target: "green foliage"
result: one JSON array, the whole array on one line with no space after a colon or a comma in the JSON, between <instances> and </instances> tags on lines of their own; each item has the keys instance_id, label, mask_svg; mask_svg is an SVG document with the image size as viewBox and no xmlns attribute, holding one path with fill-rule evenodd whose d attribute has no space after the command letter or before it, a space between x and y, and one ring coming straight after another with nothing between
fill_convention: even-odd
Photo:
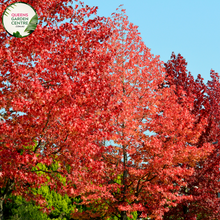
<instances>
[{"instance_id":1,"label":"green foliage","mask_svg":"<svg viewBox=\"0 0 220 220\"><path fill-rule=\"evenodd\" d=\"M14 6L17 6L16 3L11 4L10 6L8 6L3 15L8 16L10 12L8 11L12 11L9 9L12 8L14 9L13 5Z\"/></svg>"},{"instance_id":2,"label":"green foliage","mask_svg":"<svg viewBox=\"0 0 220 220\"><path fill-rule=\"evenodd\" d=\"M134 217L132 218L127 217L127 220L136 220L138 216L137 212L135 212L137 211L133 212L130 214ZM119 220L119 218L115 216L113 217L111 217L106 220ZM120 216L119 215L119 217L120 217Z\"/></svg>"},{"instance_id":3,"label":"green foliage","mask_svg":"<svg viewBox=\"0 0 220 220\"><path fill-rule=\"evenodd\" d=\"M21 38L23 37L20 33L19 31L15 32L13 34L14 37Z\"/></svg>"},{"instance_id":4,"label":"green foliage","mask_svg":"<svg viewBox=\"0 0 220 220\"><path fill-rule=\"evenodd\" d=\"M44 213L40 211L40 207L36 206L33 201L29 202L28 202L23 198L20 196L10 196L8 201L5 203L4 210L4 218L7 220L48 220L47 214Z\"/></svg>"},{"instance_id":5,"label":"green foliage","mask_svg":"<svg viewBox=\"0 0 220 220\"><path fill-rule=\"evenodd\" d=\"M119 184L120 186L122 183L122 179L123 175L121 173L120 176L119 174L115 180L114 178L114 182Z\"/></svg>"},{"instance_id":6,"label":"green foliage","mask_svg":"<svg viewBox=\"0 0 220 220\"><path fill-rule=\"evenodd\" d=\"M6 217L6 219L11 220L34 220L51 220L49 219L58 220L67 220L71 219L70 215L73 211L76 206L77 205L73 205L73 202L80 202L80 199L72 199L70 198L66 195L62 196L54 191L55 190L50 190L48 186L42 186L42 187L38 189L34 189L35 194L39 194L43 196L48 204L47 208L51 208L53 209L49 215L46 214L41 211L42 207L36 205L34 201L28 202L23 198L20 196L10 196L9 201L7 201L4 207L4 213ZM77 208L83 209L82 207L78 206Z\"/></svg>"},{"instance_id":7,"label":"green foliage","mask_svg":"<svg viewBox=\"0 0 220 220\"><path fill-rule=\"evenodd\" d=\"M53 206L53 210L50 214L49 217L52 219L58 219L60 218L65 220L66 219L70 219L70 215L73 210L74 210L75 206L73 203L72 199L67 196L67 195L62 196L54 191L55 190L50 190L48 186L42 186L41 188L37 190L39 192L37 193L41 195L46 199L48 206L48 208L52 208Z\"/></svg>"},{"instance_id":8,"label":"green foliage","mask_svg":"<svg viewBox=\"0 0 220 220\"><path fill-rule=\"evenodd\" d=\"M28 32L30 34L31 33L36 29L38 21L38 17L36 13L31 19L26 29L25 28L25 32Z\"/></svg>"},{"instance_id":9,"label":"green foliage","mask_svg":"<svg viewBox=\"0 0 220 220\"><path fill-rule=\"evenodd\" d=\"M70 198L66 195L62 196L53 190L51 190L49 186L43 185L38 189L34 189L36 188L30 189L34 195L41 195L45 200L47 204L47 208L52 209L51 213L48 215L41 211L42 207L36 205L34 201L28 202L20 196L10 196L9 199L11 200L6 203L4 212L7 217L6 219L10 220L21 219L27 220L31 219L38 220L51 220L49 219L58 220L67 220L71 219L70 216L76 206L77 205L73 205L73 202L82 202L79 198L74 199ZM54 163L49 166L39 163L31 169L34 171L40 176L42 175L47 177L49 183L50 182L50 178L48 174L43 171L57 171L59 167L59 162L54 160ZM64 185L67 180L58 173L54 173L51 175L56 175ZM24 149L29 149L34 150L35 147L29 146L31 147L24 147ZM77 206L78 210L83 210L82 206Z\"/></svg>"}]
</instances>

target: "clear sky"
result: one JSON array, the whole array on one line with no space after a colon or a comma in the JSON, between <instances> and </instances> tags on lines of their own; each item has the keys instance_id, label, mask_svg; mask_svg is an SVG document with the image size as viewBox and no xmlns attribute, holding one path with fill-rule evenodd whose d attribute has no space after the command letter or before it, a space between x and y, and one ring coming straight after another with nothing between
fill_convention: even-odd
<instances>
[{"instance_id":1,"label":"clear sky","mask_svg":"<svg viewBox=\"0 0 220 220\"><path fill-rule=\"evenodd\" d=\"M145 44L149 48L154 55L160 55L162 61L167 62L170 58L172 51L176 54L180 53L186 60L188 64L187 67L195 79L199 73L204 79L205 84L210 78L210 70L212 69L220 74L220 0L136 0L80 0L90 6L98 6L98 16L110 16L120 4L124 4L123 8L126 9L129 21L140 27L138 29Z\"/></svg>"}]
</instances>

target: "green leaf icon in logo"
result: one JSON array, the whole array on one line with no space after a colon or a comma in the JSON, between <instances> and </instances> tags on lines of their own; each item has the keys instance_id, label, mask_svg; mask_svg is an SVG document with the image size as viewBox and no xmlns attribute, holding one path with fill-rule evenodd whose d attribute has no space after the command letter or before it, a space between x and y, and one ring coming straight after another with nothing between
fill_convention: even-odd
<instances>
[{"instance_id":1,"label":"green leaf icon in logo","mask_svg":"<svg viewBox=\"0 0 220 220\"><path fill-rule=\"evenodd\" d=\"M20 33L19 31L15 32L13 34L14 37L21 38L23 37Z\"/></svg>"},{"instance_id":2,"label":"green leaf icon in logo","mask_svg":"<svg viewBox=\"0 0 220 220\"><path fill-rule=\"evenodd\" d=\"M14 7L12 5L16 6L16 4L14 3L12 4L8 7L4 13L5 16L8 16L9 15L9 11L12 11L9 9L10 7L14 9Z\"/></svg>"},{"instance_id":3,"label":"green leaf icon in logo","mask_svg":"<svg viewBox=\"0 0 220 220\"><path fill-rule=\"evenodd\" d=\"M28 32L30 34L36 29L38 21L38 17L36 13L31 19L27 27L24 32Z\"/></svg>"}]
</instances>

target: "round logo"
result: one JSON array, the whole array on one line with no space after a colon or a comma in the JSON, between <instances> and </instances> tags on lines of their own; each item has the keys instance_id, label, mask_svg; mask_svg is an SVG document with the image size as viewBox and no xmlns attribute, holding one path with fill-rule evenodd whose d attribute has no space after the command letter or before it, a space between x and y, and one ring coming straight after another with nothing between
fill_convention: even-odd
<instances>
[{"instance_id":1,"label":"round logo","mask_svg":"<svg viewBox=\"0 0 220 220\"><path fill-rule=\"evenodd\" d=\"M4 28L7 32L8 33L13 36L19 38L27 37L28 36L36 29L38 21L38 17L36 12L34 8L28 4L23 2L17 2L8 6L5 10L2 17L2 21Z\"/></svg>"}]
</instances>

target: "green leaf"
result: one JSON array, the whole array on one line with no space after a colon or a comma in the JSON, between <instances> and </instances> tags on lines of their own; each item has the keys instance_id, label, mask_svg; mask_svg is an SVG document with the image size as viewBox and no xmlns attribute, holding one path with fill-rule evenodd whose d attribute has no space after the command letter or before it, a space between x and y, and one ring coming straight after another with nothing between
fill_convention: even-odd
<instances>
[{"instance_id":1,"label":"green leaf","mask_svg":"<svg viewBox=\"0 0 220 220\"><path fill-rule=\"evenodd\" d=\"M24 32L32 33L36 28L38 21L38 17L36 13L31 19L27 27Z\"/></svg>"},{"instance_id":2,"label":"green leaf","mask_svg":"<svg viewBox=\"0 0 220 220\"><path fill-rule=\"evenodd\" d=\"M8 10L9 11L11 10L9 9L10 7L14 9L14 7L12 5L16 6L16 4L14 3L8 7L5 12L5 15L8 16L9 14Z\"/></svg>"},{"instance_id":3,"label":"green leaf","mask_svg":"<svg viewBox=\"0 0 220 220\"><path fill-rule=\"evenodd\" d=\"M20 33L19 31L15 32L13 34L14 37L21 38L23 37Z\"/></svg>"}]
</instances>

